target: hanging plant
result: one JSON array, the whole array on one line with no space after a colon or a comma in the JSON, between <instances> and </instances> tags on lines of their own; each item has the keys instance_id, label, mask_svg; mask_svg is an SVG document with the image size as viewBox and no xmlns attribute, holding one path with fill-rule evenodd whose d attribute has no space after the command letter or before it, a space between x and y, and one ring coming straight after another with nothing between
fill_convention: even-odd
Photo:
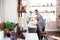
<instances>
[{"instance_id":1,"label":"hanging plant","mask_svg":"<svg viewBox=\"0 0 60 40\"><path fill-rule=\"evenodd\" d=\"M30 13L33 13L31 10Z\"/></svg>"}]
</instances>

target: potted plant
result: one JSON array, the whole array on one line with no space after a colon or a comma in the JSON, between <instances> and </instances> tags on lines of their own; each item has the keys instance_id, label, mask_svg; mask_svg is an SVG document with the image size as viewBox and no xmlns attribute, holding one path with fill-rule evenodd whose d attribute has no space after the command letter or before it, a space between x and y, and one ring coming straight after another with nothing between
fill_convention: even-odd
<instances>
[{"instance_id":1,"label":"potted plant","mask_svg":"<svg viewBox=\"0 0 60 40\"><path fill-rule=\"evenodd\" d=\"M10 31L12 31L16 26L16 24L12 22L7 21L7 22L4 23L5 27L5 28L7 31L7 37L10 37L10 33L9 35Z\"/></svg>"},{"instance_id":2,"label":"potted plant","mask_svg":"<svg viewBox=\"0 0 60 40\"><path fill-rule=\"evenodd\" d=\"M16 26L16 24L12 22L7 21L6 23L5 21L5 29L9 31L10 29L14 29Z\"/></svg>"}]
</instances>

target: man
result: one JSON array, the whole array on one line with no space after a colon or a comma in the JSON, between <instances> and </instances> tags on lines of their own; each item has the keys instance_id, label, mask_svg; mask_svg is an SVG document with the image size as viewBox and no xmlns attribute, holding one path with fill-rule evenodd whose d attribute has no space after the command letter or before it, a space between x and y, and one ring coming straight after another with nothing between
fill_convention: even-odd
<instances>
[{"instance_id":1,"label":"man","mask_svg":"<svg viewBox=\"0 0 60 40\"><path fill-rule=\"evenodd\" d=\"M37 33L39 40L42 40L43 36L42 37L41 32L43 32L45 28L44 23L43 17L38 13L38 10L33 11L35 12L35 16L36 14L37 16L36 20L37 18L37 24L36 22L37 28Z\"/></svg>"}]
</instances>

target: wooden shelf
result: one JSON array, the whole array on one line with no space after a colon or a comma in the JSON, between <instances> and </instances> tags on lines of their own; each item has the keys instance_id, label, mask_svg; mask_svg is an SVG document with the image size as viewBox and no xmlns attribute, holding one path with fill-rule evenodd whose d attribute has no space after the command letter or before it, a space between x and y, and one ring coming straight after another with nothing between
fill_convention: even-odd
<instances>
[{"instance_id":1,"label":"wooden shelf","mask_svg":"<svg viewBox=\"0 0 60 40\"><path fill-rule=\"evenodd\" d=\"M38 12L41 13L54 13L52 12Z\"/></svg>"},{"instance_id":2,"label":"wooden shelf","mask_svg":"<svg viewBox=\"0 0 60 40\"><path fill-rule=\"evenodd\" d=\"M55 6L28 6L31 7L57 7Z\"/></svg>"},{"instance_id":3,"label":"wooden shelf","mask_svg":"<svg viewBox=\"0 0 60 40\"><path fill-rule=\"evenodd\" d=\"M53 11L47 12L49 11L45 12L38 12L41 13L53 13ZM55 12L54 11L54 13L55 13Z\"/></svg>"}]
</instances>

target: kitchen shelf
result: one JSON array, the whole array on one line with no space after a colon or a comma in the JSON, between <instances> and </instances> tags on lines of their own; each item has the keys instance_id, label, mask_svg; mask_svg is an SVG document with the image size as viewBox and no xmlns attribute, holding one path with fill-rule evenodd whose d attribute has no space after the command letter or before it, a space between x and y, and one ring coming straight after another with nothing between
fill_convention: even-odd
<instances>
[{"instance_id":1,"label":"kitchen shelf","mask_svg":"<svg viewBox=\"0 0 60 40\"><path fill-rule=\"evenodd\" d=\"M51 13L49 12L38 12L41 13Z\"/></svg>"},{"instance_id":2,"label":"kitchen shelf","mask_svg":"<svg viewBox=\"0 0 60 40\"><path fill-rule=\"evenodd\" d=\"M51 10L50 12L39 12L39 13L53 13ZM54 13L55 13L55 12Z\"/></svg>"},{"instance_id":3,"label":"kitchen shelf","mask_svg":"<svg viewBox=\"0 0 60 40\"><path fill-rule=\"evenodd\" d=\"M53 13L53 11L47 12L49 11L45 12L38 12L41 13ZM54 12L55 14L55 11Z\"/></svg>"},{"instance_id":4,"label":"kitchen shelf","mask_svg":"<svg viewBox=\"0 0 60 40\"><path fill-rule=\"evenodd\" d=\"M31 7L57 7L55 6L28 6Z\"/></svg>"}]
</instances>

